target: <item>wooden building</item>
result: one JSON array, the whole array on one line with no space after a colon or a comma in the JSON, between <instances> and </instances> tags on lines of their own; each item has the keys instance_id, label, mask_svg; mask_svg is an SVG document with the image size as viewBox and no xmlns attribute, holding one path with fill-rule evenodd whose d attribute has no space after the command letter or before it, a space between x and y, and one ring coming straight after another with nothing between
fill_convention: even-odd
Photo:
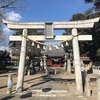
<instances>
[{"instance_id":1,"label":"wooden building","mask_svg":"<svg viewBox=\"0 0 100 100\"><path fill-rule=\"evenodd\" d=\"M66 54L65 50L61 47L59 46L58 48L51 46L52 50L49 50L49 46L47 49L45 53L47 57L47 66L52 67L63 67L64 59L65 54Z\"/></svg>"}]
</instances>

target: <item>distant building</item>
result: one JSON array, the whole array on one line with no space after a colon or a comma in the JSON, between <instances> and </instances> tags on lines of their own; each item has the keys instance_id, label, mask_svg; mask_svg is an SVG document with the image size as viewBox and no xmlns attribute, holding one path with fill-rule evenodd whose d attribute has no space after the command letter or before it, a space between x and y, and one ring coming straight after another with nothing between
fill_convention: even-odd
<instances>
[{"instance_id":1,"label":"distant building","mask_svg":"<svg viewBox=\"0 0 100 100\"><path fill-rule=\"evenodd\" d=\"M43 51L43 50L41 52L42 54L45 54L47 56L47 66L50 66L50 67L63 67L63 63L64 63L64 57L66 53L65 50L62 47L59 46L57 49L56 47L53 46L50 46L50 48L48 47L46 48L46 50ZM50 50L49 50L50 49Z\"/></svg>"}]
</instances>

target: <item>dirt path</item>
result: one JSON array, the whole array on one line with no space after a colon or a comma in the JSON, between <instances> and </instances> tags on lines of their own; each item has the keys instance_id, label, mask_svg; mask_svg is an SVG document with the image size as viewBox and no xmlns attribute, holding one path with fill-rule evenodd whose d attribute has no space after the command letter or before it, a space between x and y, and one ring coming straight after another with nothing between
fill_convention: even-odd
<instances>
[{"instance_id":1,"label":"dirt path","mask_svg":"<svg viewBox=\"0 0 100 100\"><path fill-rule=\"evenodd\" d=\"M61 87L61 84L63 84L65 88L68 92L70 94L75 94L76 92L75 76L74 74L69 74L66 72L60 74L62 78L62 79L59 80L59 78L55 76L52 76L51 74L51 78L53 78L57 79L57 83L56 80L54 85L56 85L52 87L54 87L55 89L55 87L62 88L57 85L55 84L60 84ZM45 76L45 73L38 73L40 74L30 75L26 75L24 78L24 89L29 90L33 88L32 86L37 82L40 80L40 81L44 81L42 79L43 76ZM7 94L7 89L8 75L11 73L16 73L15 71L13 72L14 71L9 71L9 72L2 74L0 74L0 97L1 97ZM90 75L87 75L91 78L90 87L92 91L92 96L88 97L85 96L85 99L88 100L96 100L97 94L96 79L91 73ZM14 76L13 79L13 83L14 83L13 87L13 91L14 91L16 90L16 86L17 76ZM50 81L49 86L52 86L52 83L54 82ZM39 88L38 86L37 88ZM73 98L72 100L74 100ZM43 84L42 85L43 87Z\"/></svg>"}]
</instances>

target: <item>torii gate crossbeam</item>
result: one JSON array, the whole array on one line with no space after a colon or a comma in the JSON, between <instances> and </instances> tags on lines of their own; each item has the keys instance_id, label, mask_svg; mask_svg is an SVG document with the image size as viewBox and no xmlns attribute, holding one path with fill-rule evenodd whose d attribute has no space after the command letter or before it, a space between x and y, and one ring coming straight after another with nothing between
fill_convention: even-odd
<instances>
[{"instance_id":1,"label":"torii gate crossbeam","mask_svg":"<svg viewBox=\"0 0 100 100\"><path fill-rule=\"evenodd\" d=\"M43 34L42 36L40 35L41 36L35 35L28 35L30 36L26 36L31 40L43 41L47 40ZM62 36L55 36L55 38L51 40L50 38L50 41L54 40L63 41L70 39L70 41L73 36L71 35L66 35ZM87 40L92 40L92 35L79 35L78 38L79 41L87 41L85 40L89 41ZM9 40L12 41L22 41L22 36L10 36Z\"/></svg>"},{"instance_id":2,"label":"torii gate crossbeam","mask_svg":"<svg viewBox=\"0 0 100 100\"><path fill-rule=\"evenodd\" d=\"M82 28L92 28L94 24L94 22L98 22L99 18L96 18L92 19L79 21L75 21L63 22L53 22L53 27L54 31L56 29L66 29L79 28L77 29ZM15 30L14 29L16 30L19 29L17 30L22 29L37 29L38 30L45 29L45 22L19 22L11 21L3 20L3 22L7 24L9 29Z\"/></svg>"}]
</instances>

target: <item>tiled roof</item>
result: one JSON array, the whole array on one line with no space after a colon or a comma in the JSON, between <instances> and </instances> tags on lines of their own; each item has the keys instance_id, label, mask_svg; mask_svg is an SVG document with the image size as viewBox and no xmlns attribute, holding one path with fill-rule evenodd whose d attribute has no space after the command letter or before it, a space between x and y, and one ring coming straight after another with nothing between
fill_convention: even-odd
<instances>
[{"instance_id":1,"label":"tiled roof","mask_svg":"<svg viewBox=\"0 0 100 100\"><path fill-rule=\"evenodd\" d=\"M50 56L51 57L61 57L65 55L66 54L65 50L61 47L59 45L59 49L54 48L56 47L51 46L52 50L49 50L49 46L46 51L46 55ZM43 52L42 51L42 53L43 53Z\"/></svg>"}]
</instances>

